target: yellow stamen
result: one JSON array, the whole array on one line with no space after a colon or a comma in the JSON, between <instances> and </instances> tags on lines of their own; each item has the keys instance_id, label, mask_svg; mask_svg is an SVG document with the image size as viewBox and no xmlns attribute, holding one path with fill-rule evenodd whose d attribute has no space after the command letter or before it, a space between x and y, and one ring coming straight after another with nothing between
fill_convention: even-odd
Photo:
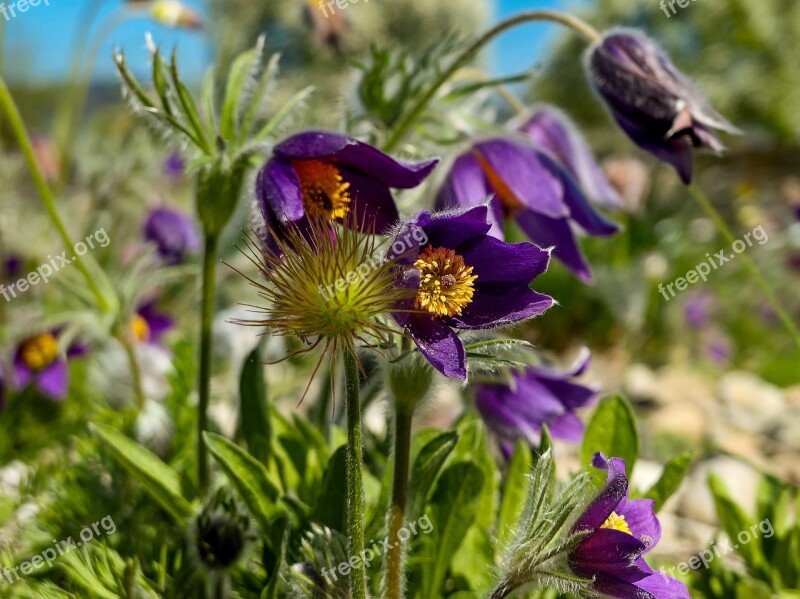
<instances>
[{"instance_id":1,"label":"yellow stamen","mask_svg":"<svg viewBox=\"0 0 800 599\"><path fill-rule=\"evenodd\" d=\"M418 257L414 264L421 274L420 284L415 303L416 309L424 309L436 316L442 317L446 316L461 315L464 307L471 303L474 292L474 282L478 277L472 274L473 268L465 265L463 257L453 250L442 247L433 249L429 244Z\"/></svg>"},{"instance_id":2,"label":"yellow stamen","mask_svg":"<svg viewBox=\"0 0 800 599\"><path fill-rule=\"evenodd\" d=\"M505 209L510 212L512 216L517 212L521 211L525 206L514 193L498 173L493 169L485 158L478 151L473 151L473 154L480 165L493 191Z\"/></svg>"},{"instance_id":3,"label":"yellow stamen","mask_svg":"<svg viewBox=\"0 0 800 599\"><path fill-rule=\"evenodd\" d=\"M302 188L304 206L307 214L312 217L322 218L328 221L343 217L348 213L351 200L348 190L351 184L344 180L338 169L330 163L314 160L296 160L292 162Z\"/></svg>"},{"instance_id":4,"label":"yellow stamen","mask_svg":"<svg viewBox=\"0 0 800 599\"><path fill-rule=\"evenodd\" d=\"M136 313L131 322L131 330L135 339L139 342L147 342L150 338L150 327L146 320L140 315Z\"/></svg>"},{"instance_id":5,"label":"yellow stamen","mask_svg":"<svg viewBox=\"0 0 800 599\"><path fill-rule=\"evenodd\" d=\"M54 362L58 354L58 345L57 341L53 335L48 333L43 333L34 336L23 343L20 353L21 360L28 368L34 371L42 370Z\"/></svg>"},{"instance_id":6,"label":"yellow stamen","mask_svg":"<svg viewBox=\"0 0 800 599\"><path fill-rule=\"evenodd\" d=\"M613 511L606 521L602 524L600 528L604 528L616 530L631 535L633 534L626 521L624 515L620 515Z\"/></svg>"}]
</instances>

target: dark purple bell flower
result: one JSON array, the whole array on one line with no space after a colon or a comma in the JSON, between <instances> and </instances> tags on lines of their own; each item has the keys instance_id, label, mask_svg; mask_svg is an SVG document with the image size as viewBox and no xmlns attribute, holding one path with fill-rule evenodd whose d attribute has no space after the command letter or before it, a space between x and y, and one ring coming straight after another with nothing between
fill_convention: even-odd
<instances>
[{"instance_id":1,"label":"dark purple bell flower","mask_svg":"<svg viewBox=\"0 0 800 599\"><path fill-rule=\"evenodd\" d=\"M194 221L188 216L180 212L163 207L150 211L143 225L142 233L145 240L155 244L158 254L166 264L173 265L181 263L187 254L196 253L200 248L200 239Z\"/></svg>"},{"instance_id":2,"label":"dark purple bell flower","mask_svg":"<svg viewBox=\"0 0 800 599\"><path fill-rule=\"evenodd\" d=\"M651 39L634 30L616 29L607 33L589 49L586 62L589 79L609 108L613 117L630 138L640 147L672 165L687 185L691 182L693 166L692 148L706 148L718 154L725 148L711 130L739 133L740 131L712 108L695 85L673 65L669 58Z\"/></svg>"},{"instance_id":3,"label":"dark purple bell flower","mask_svg":"<svg viewBox=\"0 0 800 599\"><path fill-rule=\"evenodd\" d=\"M16 281L22 273L23 269L24 263L21 257L15 254L8 254L3 258L2 271L3 280L8 281Z\"/></svg>"},{"instance_id":4,"label":"dark purple bell flower","mask_svg":"<svg viewBox=\"0 0 800 599\"><path fill-rule=\"evenodd\" d=\"M175 327L175 320L170 316L161 312L157 308L157 300L150 300L138 307L131 323L131 331L136 342L163 347L162 339L165 334Z\"/></svg>"},{"instance_id":5,"label":"dark purple bell flower","mask_svg":"<svg viewBox=\"0 0 800 599\"><path fill-rule=\"evenodd\" d=\"M306 131L292 136L275 146L274 153L258 174L256 188L257 209L266 220L267 227L277 232L290 220L302 228L308 217L319 218L328 221L347 221L353 227L366 232L384 233L397 222L399 215L390 188L414 188L426 178L437 164L438 159L412 164L401 163L368 144L342 134L322 131Z\"/></svg>"},{"instance_id":6,"label":"dark purple bell flower","mask_svg":"<svg viewBox=\"0 0 800 599\"><path fill-rule=\"evenodd\" d=\"M655 546L660 538L661 527L654 511L654 501L648 499L630 500L624 460L617 458L606 459L601 453L596 453L593 460L593 467L607 471L607 479L604 487L572 526L572 532L589 532L569 554L568 560L571 570L580 577L592 579L592 590L603 595L619 599L691 599L685 584L660 572L655 572L642 557Z\"/></svg>"},{"instance_id":7,"label":"dark purple bell flower","mask_svg":"<svg viewBox=\"0 0 800 599\"><path fill-rule=\"evenodd\" d=\"M489 235L488 206L482 205L459 211L432 215L425 211L401 227L395 237L390 254L403 269L400 284L416 290L416 296L399 306L394 318L410 335L425 358L445 376L466 379L467 374L464 344L453 329L485 329L502 327L539 315L553 305L552 298L532 291L529 286L534 279L546 271L549 261L549 252L530 243L508 244Z\"/></svg>"},{"instance_id":8,"label":"dark purple bell flower","mask_svg":"<svg viewBox=\"0 0 800 599\"><path fill-rule=\"evenodd\" d=\"M553 437L572 442L580 441L585 427L574 411L588 405L598 396L596 390L571 380L585 372L590 360L591 353L586 349L567 372L560 372L544 367L526 367L523 372L513 371L511 384L481 384L476 389L476 407L489 428L498 436L504 448L509 449L521 438L533 446L539 446L542 427L546 424Z\"/></svg>"},{"instance_id":9,"label":"dark purple bell flower","mask_svg":"<svg viewBox=\"0 0 800 599\"><path fill-rule=\"evenodd\" d=\"M59 344L60 331L55 330L36 334L22 341L17 347L13 360L14 374L14 384L17 389L22 389L32 384L43 394L54 400L59 401L65 399L68 389L69 377L67 360L85 354L87 350L86 346L79 344L74 344L65 350Z\"/></svg>"},{"instance_id":10,"label":"dark purple bell flower","mask_svg":"<svg viewBox=\"0 0 800 599\"><path fill-rule=\"evenodd\" d=\"M553 247L553 254L558 258L584 282L591 281L591 270L578 247L573 228L577 226L590 235L612 235L619 229L595 211L568 172L547 152L533 145L502 138L493 138L475 144L472 149L457 158L437 198L437 209L474 206L491 196L490 213L492 228L490 234L500 239L504 238L503 225L506 218L514 218L534 243L543 248Z\"/></svg>"},{"instance_id":11,"label":"dark purple bell flower","mask_svg":"<svg viewBox=\"0 0 800 599\"><path fill-rule=\"evenodd\" d=\"M542 105L534 108L533 113L519 130L524 133L539 147L550 152L569 173L590 200L604 207L618 209L623 207L623 200L611 184L596 160L586 140L567 115L557 108L549 105Z\"/></svg>"}]
</instances>

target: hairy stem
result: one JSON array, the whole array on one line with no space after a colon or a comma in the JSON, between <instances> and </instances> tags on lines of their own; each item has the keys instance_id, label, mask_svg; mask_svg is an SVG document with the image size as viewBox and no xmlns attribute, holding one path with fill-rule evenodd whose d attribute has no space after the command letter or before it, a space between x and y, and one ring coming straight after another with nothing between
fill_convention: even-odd
<instances>
[{"instance_id":1,"label":"hairy stem","mask_svg":"<svg viewBox=\"0 0 800 599\"><path fill-rule=\"evenodd\" d=\"M364 492L362 475L363 447L359 384L359 369L353 350L346 348L342 351L345 377L345 397L347 417L347 434L348 438L347 451L347 529L349 540L349 556L363 556L365 544L364 533ZM363 567L352 572L352 599L367 599L365 571Z\"/></svg>"},{"instance_id":2,"label":"hairy stem","mask_svg":"<svg viewBox=\"0 0 800 599\"><path fill-rule=\"evenodd\" d=\"M394 423L394 466L392 495L388 518L389 518L388 535L390 546L386 559L386 570L385 579L386 591L385 595L386 599L401 599L404 584L405 568L405 542L399 541L399 533L405 523L405 515L408 491L411 444L411 430L413 418L413 408L401 402L395 401L396 408Z\"/></svg>"},{"instance_id":3,"label":"hairy stem","mask_svg":"<svg viewBox=\"0 0 800 599\"><path fill-rule=\"evenodd\" d=\"M486 44L499 35L519 25L531 22L546 21L557 23L568 27L579 33L589 42L593 43L600 39L600 34L588 24L582 20L569 14L547 10L533 10L519 13L497 24L482 35L466 48L434 82L427 91L405 115L384 146L384 151L389 152L397 146L439 90L450 78L457 71L471 60Z\"/></svg>"},{"instance_id":4,"label":"hairy stem","mask_svg":"<svg viewBox=\"0 0 800 599\"><path fill-rule=\"evenodd\" d=\"M202 300L200 322L200 350L199 365L197 437L198 483L201 496L207 492L209 479L208 457L203 440L203 434L208 428L208 411L210 396L210 386L213 340L212 331L214 310L216 261L217 257L218 239L217 234L207 234L205 240L202 275Z\"/></svg>"},{"instance_id":5,"label":"hairy stem","mask_svg":"<svg viewBox=\"0 0 800 599\"><path fill-rule=\"evenodd\" d=\"M774 311L779 317L789 334L800 350L800 332L789 314L782 304L769 282L765 279L749 256L743 253L739 255L752 277L761 288ZM727 241L732 245L737 241L724 219L714 207L704 191L694 184L688 188L692 195L706 213L714 222Z\"/></svg>"},{"instance_id":6,"label":"hairy stem","mask_svg":"<svg viewBox=\"0 0 800 599\"><path fill-rule=\"evenodd\" d=\"M136 353L134 344L125 339L120 339L125 349L131 374L134 391L136 397L138 410L140 411L144 409L146 400L142 384L141 370L139 365L139 361Z\"/></svg>"}]
</instances>

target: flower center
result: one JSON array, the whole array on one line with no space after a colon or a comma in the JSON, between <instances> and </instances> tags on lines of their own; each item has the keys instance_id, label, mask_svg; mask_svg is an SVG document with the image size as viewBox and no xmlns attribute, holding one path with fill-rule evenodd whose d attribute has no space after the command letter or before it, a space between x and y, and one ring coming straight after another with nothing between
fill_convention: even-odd
<instances>
[{"instance_id":1,"label":"flower center","mask_svg":"<svg viewBox=\"0 0 800 599\"><path fill-rule=\"evenodd\" d=\"M48 333L43 333L35 336L26 341L21 347L20 356L24 364L32 371L38 371L45 368L54 362L58 354L58 343L54 336Z\"/></svg>"},{"instance_id":2,"label":"flower center","mask_svg":"<svg viewBox=\"0 0 800 599\"><path fill-rule=\"evenodd\" d=\"M616 530L634 536L626 521L624 515L620 515L613 511L606 521L602 524L600 528L604 528Z\"/></svg>"},{"instance_id":3,"label":"flower center","mask_svg":"<svg viewBox=\"0 0 800 599\"><path fill-rule=\"evenodd\" d=\"M472 274L473 268L465 265L463 257L453 250L442 247L434 248L429 244L418 257L414 264L421 274L421 279L415 302L415 308L426 310L435 316L441 317L446 316L461 315L463 308L472 302L474 291L474 282L479 276Z\"/></svg>"},{"instance_id":4,"label":"flower center","mask_svg":"<svg viewBox=\"0 0 800 599\"><path fill-rule=\"evenodd\" d=\"M478 151L473 151L474 156L480 165L492 189L504 208L512 215L524 209L525 206L508 186L499 174L493 169L485 158Z\"/></svg>"},{"instance_id":5,"label":"flower center","mask_svg":"<svg viewBox=\"0 0 800 599\"><path fill-rule=\"evenodd\" d=\"M136 313L131 322L131 330L136 340L140 342L147 342L150 338L150 327L146 320L140 315Z\"/></svg>"},{"instance_id":6,"label":"flower center","mask_svg":"<svg viewBox=\"0 0 800 599\"><path fill-rule=\"evenodd\" d=\"M292 163L301 185L304 205L307 214L312 217L321 217L330 221L339 218L343 218L349 210L349 205L351 198L348 192L350 183L344 181L338 169L330 163L314 160L296 160Z\"/></svg>"}]
</instances>

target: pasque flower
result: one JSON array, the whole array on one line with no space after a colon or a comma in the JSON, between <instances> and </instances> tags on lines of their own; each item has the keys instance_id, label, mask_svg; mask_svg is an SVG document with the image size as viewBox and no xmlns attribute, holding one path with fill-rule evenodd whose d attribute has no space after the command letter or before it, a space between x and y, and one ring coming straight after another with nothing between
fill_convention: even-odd
<instances>
[{"instance_id":1,"label":"pasque flower","mask_svg":"<svg viewBox=\"0 0 800 599\"><path fill-rule=\"evenodd\" d=\"M67 359L86 353L86 347L79 344L73 344L65 350L59 343L60 331L54 331L38 333L22 341L17 347L13 360L14 374L14 383L16 388L22 389L32 384L43 394L54 400L61 400L67 395L69 379Z\"/></svg>"},{"instance_id":2,"label":"pasque flower","mask_svg":"<svg viewBox=\"0 0 800 599\"><path fill-rule=\"evenodd\" d=\"M538 446L542 427L546 424L553 437L573 442L579 442L585 427L574 411L591 403L597 396L596 390L571 380L585 373L592 355L586 349L566 372L560 372L546 367L530 366L521 371L512 371L511 383L495 384L480 384L475 391L476 407L489 428L498 436L505 451L509 450L517 440L523 439L533 446Z\"/></svg>"},{"instance_id":3,"label":"pasque flower","mask_svg":"<svg viewBox=\"0 0 800 599\"><path fill-rule=\"evenodd\" d=\"M162 339L165 334L175 326L175 320L170 316L157 310L157 300L149 300L139 306L132 318L130 325L130 332L135 342L144 344L162 346Z\"/></svg>"},{"instance_id":4,"label":"pasque flower","mask_svg":"<svg viewBox=\"0 0 800 599\"><path fill-rule=\"evenodd\" d=\"M280 235L286 223L294 223L302 230L307 229L309 217L328 222L345 222L362 231L384 233L400 218L389 188L412 188L420 184L430 173L437 163L435 159L416 164L406 164L396 161L372 146L342 134L320 131L308 131L292 136L275 146L274 153L258 174L256 190L257 208L264 216L268 228Z\"/></svg>"},{"instance_id":5,"label":"pasque flower","mask_svg":"<svg viewBox=\"0 0 800 599\"><path fill-rule=\"evenodd\" d=\"M635 143L673 166L687 185L691 182L693 166L692 148L707 148L719 154L723 149L722 143L711 133L714 129L736 134L739 130L714 110L693 83L674 66L666 54L650 39L637 31L622 29L609 31L589 49L586 62L589 79L609 108L615 120Z\"/></svg>"},{"instance_id":6,"label":"pasque flower","mask_svg":"<svg viewBox=\"0 0 800 599\"><path fill-rule=\"evenodd\" d=\"M155 244L158 254L166 264L173 265L181 263L187 254L196 253L200 248L200 240L195 223L190 217L180 212L164 207L151 210L145 219L142 229L142 234L145 240Z\"/></svg>"},{"instance_id":7,"label":"pasque flower","mask_svg":"<svg viewBox=\"0 0 800 599\"><path fill-rule=\"evenodd\" d=\"M569 552L568 561L571 569L577 576L592 580L592 589L604 595L620 599L689 599L688 589L681 582L651 569L642 556L653 548L660 538L661 527L653 509L654 501L648 499L630 500L624 460L617 458L607 459L598 452L593 459L593 467L607 471L607 480L601 491L576 520L572 527L572 533L589 533Z\"/></svg>"},{"instance_id":8,"label":"pasque flower","mask_svg":"<svg viewBox=\"0 0 800 599\"><path fill-rule=\"evenodd\" d=\"M598 204L608 208L622 208L623 200L611 184L596 160L587 142L566 114L556 107L545 105L534 107L533 112L520 128L537 146L551 153L574 179L588 198Z\"/></svg>"},{"instance_id":9,"label":"pasque flower","mask_svg":"<svg viewBox=\"0 0 800 599\"><path fill-rule=\"evenodd\" d=\"M583 281L591 281L591 271L578 246L573 231L573 224L592 235L612 235L618 227L595 212L574 180L549 152L534 145L503 138L494 138L476 143L471 149L457 158L437 198L437 207L441 209L477 205L490 196L491 235L503 240L503 225L506 218L514 218L532 241L541 247L553 247L553 253Z\"/></svg>"},{"instance_id":10,"label":"pasque flower","mask_svg":"<svg viewBox=\"0 0 800 599\"><path fill-rule=\"evenodd\" d=\"M445 376L466 379L467 374L464 344L453 329L484 329L501 327L541 314L553 304L552 298L533 291L528 287L534 279L546 271L549 261L549 252L530 243L508 244L489 235L488 205L481 205L464 210L431 215L425 211L399 228L390 254L400 267L399 285L415 290L415 296L399 304L394 313L395 319L409 334L425 358Z\"/></svg>"}]
</instances>

